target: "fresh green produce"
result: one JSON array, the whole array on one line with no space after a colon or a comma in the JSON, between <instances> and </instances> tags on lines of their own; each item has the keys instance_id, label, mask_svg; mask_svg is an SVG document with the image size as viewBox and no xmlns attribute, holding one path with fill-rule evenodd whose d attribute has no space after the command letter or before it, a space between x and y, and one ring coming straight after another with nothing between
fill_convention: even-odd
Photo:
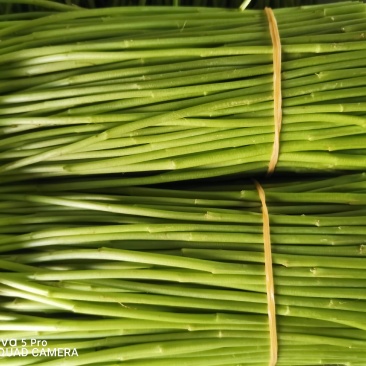
<instances>
[{"instance_id":1,"label":"fresh green produce","mask_svg":"<svg viewBox=\"0 0 366 366\"><path fill-rule=\"evenodd\" d=\"M1 339L25 340L28 357L4 357L8 365L94 365L102 366L182 365L199 366L269 365L269 336L264 266L261 204L254 183L242 180L210 187L205 184L158 187L117 187L106 190L103 184L88 189L82 180L66 187L49 184L30 186L27 193L22 185L5 186L0 188L1 206L4 213L0 215L0 294ZM270 219L279 349L278 365L339 365L360 366L366 363L366 174L297 181L282 179L263 183ZM68 349L69 357L63 358Z\"/></svg>"},{"instance_id":2,"label":"fresh green produce","mask_svg":"<svg viewBox=\"0 0 366 366\"><path fill-rule=\"evenodd\" d=\"M238 8L243 2L243 0L41 0L44 1L58 3L74 6L90 8L126 6L191 6L233 8ZM0 3L0 8L4 13L11 13L44 10L45 5L38 0L2 0ZM316 4L323 1L311 0L251 0L247 7L252 8L263 8L267 6L274 7L285 7L305 5Z\"/></svg>"},{"instance_id":3,"label":"fresh green produce","mask_svg":"<svg viewBox=\"0 0 366 366\"><path fill-rule=\"evenodd\" d=\"M69 5L53 3L64 8L65 12L34 13L34 19L23 19L16 14L0 16L0 177L4 183L24 180L111 174L121 178L121 184L136 185L224 176L262 174L266 172L272 152L274 135L273 110L273 49L268 29L268 22L263 10L236 10L188 7L123 7L83 10ZM280 140L280 154L275 173L310 172L362 172L366 165L365 103L366 89L366 4L355 2L275 9L282 45L283 126Z\"/></svg>"},{"instance_id":4,"label":"fresh green produce","mask_svg":"<svg viewBox=\"0 0 366 366\"><path fill-rule=\"evenodd\" d=\"M262 184L268 205L278 343L278 366L365 366L366 362L366 67L366 4L360 1L275 10L282 44L282 97L283 114L279 160L271 180L264 180L272 153L274 137L273 47L265 12L244 7L233 10L192 6L121 7L99 8L101 2L26 0L0 0L0 363L9 366L35 365L48 366L212 366L273 365L270 321L264 249L264 211L253 176ZM175 0L160 5L188 5Z\"/></svg>"}]
</instances>

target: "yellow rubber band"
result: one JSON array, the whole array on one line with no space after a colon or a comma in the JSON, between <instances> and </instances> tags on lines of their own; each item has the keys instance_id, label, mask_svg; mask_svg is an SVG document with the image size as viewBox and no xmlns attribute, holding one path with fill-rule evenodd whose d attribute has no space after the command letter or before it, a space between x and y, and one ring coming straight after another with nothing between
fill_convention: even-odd
<instances>
[{"instance_id":1,"label":"yellow rubber band","mask_svg":"<svg viewBox=\"0 0 366 366\"><path fill-rule=\"evenodd\" d=\"M274 290L274 282L272 258L269 215L268 210L266 203L265 193L262 187L258 182L254 180L254 182L260 198L262 206L263 224L263 236L264 246L265 264L266 286L267 297L268 313L269 324L270 342L270 359L269 366L275 366L277 362L278 354L278 342L277 335L276 314Z\"/></svg>"},{"instance_id":2,"label":"yellow rubber band","mask_svg":"<svg viewBox=\"0 0 366 366\"><path fill-rule=\"evenodd\" d=\"M282 99L281 76L281 65L282 63L281 58L282 54L280 37L276 19L274 14L271 8L266 7L265 12L267 16L273 48L273 76L274 108L274 122L275 126L274 139L274 143L272 153L267 172L267 175L271 175L274 171L278 161L279 156L280 144L280 134L282 123Z\"/></svg>"}]
</instances>

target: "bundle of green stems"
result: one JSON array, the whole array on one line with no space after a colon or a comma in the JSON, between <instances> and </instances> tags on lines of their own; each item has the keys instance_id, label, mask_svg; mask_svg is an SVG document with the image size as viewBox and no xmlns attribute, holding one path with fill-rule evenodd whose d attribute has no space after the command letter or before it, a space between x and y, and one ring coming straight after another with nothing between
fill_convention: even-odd
<instances>
[{"instance_id":1,"label":"bundle of green stems","mask_svg":"<svg viewBox=\"0 0 366 366\"><path fill-rule=\"evenodd\" d=\"M271 155L274 137L273 106L273 51L267 18L262 10L239 10L187 7L122 7L84 10L64 4L52 3L65 9L44 14L33 13L33 20L0 15L0 134L0 175L3 182L15 182L20 180L113 174L123 177L124 184L136 185L233 175L241 173L249 175L266 173ZM283 122L277 172L355 172L364 170L366 163L365 103L366 87L366 3L350 2L279 9L274 10L281 37L283 58L282 69Z\"/></svg>"},{"instance_id":2,"label":"bundle of green stems","mask_svg":"<svg viewBox=\"0 0 366 366\"><path fill-rule=\"evenodd\" d=\"M0 13L6 14L45 10L44 7L52 6L51 2L64 4L74 6L89 8L111 7L124 6L184 6L207 7L238 8L243 2L243 0L41 0L41 2L38 0L0 0ZM272 7L285 7L316 4L320 2L316 0L252 0L248 5L249 8L257 8L261 9L267 6Z\"/></svg>"},{"instance_id":3,"label":"bundle of green stems","mask_svg":"<svg viewBox=\"0 0 366 366\"><path fill-rule=\"evenodd\" d=\"M262 207L253 182L244 180L207 187L207 183L181 186L176 184L163 187L117 187L106 190L102 182L93 188L85 187L83 180L75 180L74 185L63 187L50 184L38 185L31 194L21 185L13 185L11 192L0 188L1 210L7 214L0 214L0 249L1 339L26 340L33 339L46 342L49 349L76 348L78 357L22 357L6 358L7 365L75 366L79 365L122 366L171 365L180 366L268 365L270 348L263 248ZM300 181L285 179L263 182L270 218L279 354L278 365L335 365L364 366L366 361L366 250L366 173L328 178L310 178Z\"/></svg>"},{"instance_id":4,"label":"bundle of green stems","mask_svg":"<svg viewBox=\"0 0 366 366\"><path fill-rule=\"evenodd\" d=\"M366 87L366 3L355 1L274 10L282 43L282 98L283 116L279 158L273 177L264 179L272 153L274 134L273 47L264 10L197 7L203 5L224 6L222 1L211 2L157 1L154 7L145 7L148 1L132 2L113 1L114 8L102 8L99 1L0 0L0 363L9 366L35 365L48 366L220 366L269 365L271 350L264 249L263 208L254 179L258 179L264 190L268 207L274 279L278 345L278 366L366 366ZM249 5L273 6L278 2L260 1Z\"/></svg>"}]
</instances>

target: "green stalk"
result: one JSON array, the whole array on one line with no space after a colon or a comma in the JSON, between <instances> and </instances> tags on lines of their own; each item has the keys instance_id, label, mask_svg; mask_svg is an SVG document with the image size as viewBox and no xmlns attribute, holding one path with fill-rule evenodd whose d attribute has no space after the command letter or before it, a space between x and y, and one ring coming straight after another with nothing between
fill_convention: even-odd
<instances>
[{"instance_id":1,"label":"green stalk","mask_svg":"<svg viewBox=\"0 0 366 366\"><path fill-rule=\"evenodd\" d=\"M41 0L0 0L0 3L11 4L15 4L20 3L37 6L55 11L72 11L79 10L78 7L64 4L60 4L56 2Z\"/></svg>"}]
</instances>

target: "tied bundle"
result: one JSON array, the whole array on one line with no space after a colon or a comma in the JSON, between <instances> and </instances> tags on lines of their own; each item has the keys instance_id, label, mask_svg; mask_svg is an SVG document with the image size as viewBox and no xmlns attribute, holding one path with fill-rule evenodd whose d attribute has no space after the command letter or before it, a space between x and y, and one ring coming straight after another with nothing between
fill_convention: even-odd
<instances>
[{"instance_id":1,"label":"tied bundle","mask_svg":"<svg viewBox=\"0 0 366 366\"><path fill-rule=\"evenodd\" d=\"M0 134L0 175L3 183L80 176L123 175L120 185L137 185L228 176L262 174L267 172L271 159L275 134L274 113L273 55L276 51L271 39L268 20L263 10L238 10L186 7L127 7L84 9L63 4L48 3L63 9L44 12L0 16ZM278 147L279 154L275 172L361 172L366 165L365 103L366 79L366 4L355 2L276 9L273 13L278 26L281 49L281 82L283 117Z\"/></svg>"},{"instance_id":2,"label":"tied bundle","mask_svg":"<svg viewBox=\"0 0 366 366\"><path fill-rule=\"evenodd\" d=\"M28 12L34 12L46 9L59 10L73 10L77 7L95 8L125 6L182 6L209 7L234 8L238 8L243 5L249 8L257 8L262 9L265 7L285 7L316 4L322 1L316 0L256 0L252 1L248 0L244 2L241 0L72 0L53 0L52 2L48 0L0 0L0 11L4 14ZM58 3L69 5L69 7L61 6Z\"/></svg>"},{"instance_id":3,"label":"tied bundle","mask_svg":"<svg viewBox=\"0 0 366 366\"><path fill-rule=\"evenodd\" d=\"M25 193L22 186L14 185L12 193L1 193L1 206L7 210L7 215L0 215L0 247L1 339L34 339L47 344L48 349L76 349L78 356L51 359L45 355L24 357L22 364L49 366L65 365L122 366L197 366L269 365L271 346L269 338L263 245L262 206L253 181L228 184L161 187L122 187L111 189L107 195L103 186L85 191L83 184L69 190L50 185L38 186L38 193ZM366 251L366 174L323 179L309 179L297 182L281 179L262 184L269 212L276 308L278 348L278 366L344 365L363 366L366 361ZM6 365L19 365L19 358L8 358Z\"/></svg>"}]
</instances>

